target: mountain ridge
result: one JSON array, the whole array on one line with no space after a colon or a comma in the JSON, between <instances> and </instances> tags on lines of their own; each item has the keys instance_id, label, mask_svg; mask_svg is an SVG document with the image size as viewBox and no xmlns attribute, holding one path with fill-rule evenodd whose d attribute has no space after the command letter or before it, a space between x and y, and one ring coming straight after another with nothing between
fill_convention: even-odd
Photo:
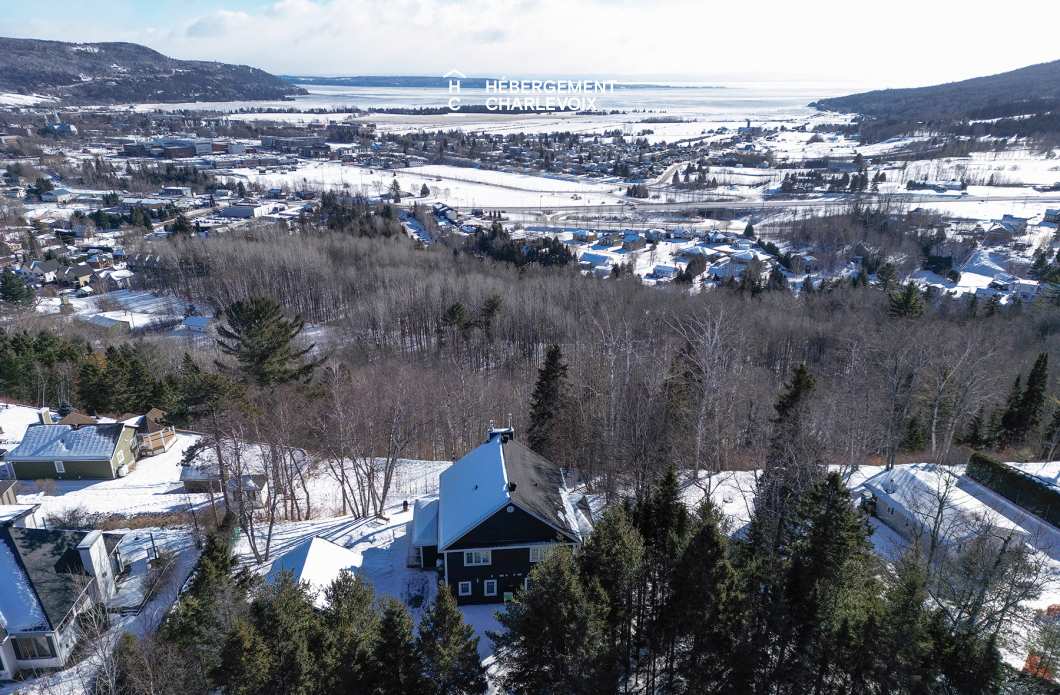
<instances>
[{"instance_id":1,"label":"mountain ridge","mask_svg":"<svg viewBox=\"0 0 1060 695\"><path fill-rule=\"evenodd\" d=\"M254 100L279 99L306 93L304 89L258 68L210 61L195 61L172 58L141 44L122 42L77 43L36 39L0 38L0 92L54 96L74 104Z\"/></svg>"}]
</instances>

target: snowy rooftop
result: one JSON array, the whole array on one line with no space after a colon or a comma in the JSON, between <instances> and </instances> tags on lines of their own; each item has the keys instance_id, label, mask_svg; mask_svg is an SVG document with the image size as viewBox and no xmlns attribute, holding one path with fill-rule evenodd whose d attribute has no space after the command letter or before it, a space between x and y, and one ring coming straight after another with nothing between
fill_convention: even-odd
<instances>
[{"instance_id":1,"label":"snowy rooftop","mask_svg":"<svg viewBox=\"0 0 1060 695\"><path fill-rule=\"evenodd\" d=\"M46 425L39 424L28 427L20 444L7 455L8 461L47 459L91 459L110 458L125 426L121 424L107 424L83 426L76 429L67 425Z\"/></svg>"},{"instance_id":2,"label":"snowy rooftop","mask_svg":"<svg viewBox=\"0 0 1060 695\"><path fill-rule=\"evenodd\" d=\"M270 583L278 581L282 573L289 572L295 581L308 583L317 594L316 603L318 607L322 607L327 603L322 591L345 569L352 571L360 565L360 554L318 536L305 540L274 561L266 579Z\"/></svg>"}]
</instances>

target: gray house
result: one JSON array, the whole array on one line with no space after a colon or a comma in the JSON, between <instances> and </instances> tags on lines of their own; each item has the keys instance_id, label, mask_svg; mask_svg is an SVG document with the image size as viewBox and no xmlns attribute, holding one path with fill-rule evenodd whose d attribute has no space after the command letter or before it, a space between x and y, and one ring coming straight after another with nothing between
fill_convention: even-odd
<instances>
[{"instance_id":1,"label":"gray house","mask_svg":"<svg viewBox=\"0 0 1060 695\"><path fill-rule=\"evenodd\" d=\"M77 426L58 424L35 424L28 427L20 444L5 456L5 460L15 478L24 480L51 479L71 480L88 479L111 479L122 476L135 460L136 431L125 423L109 423Z\"/></svg>"}]
</instances>

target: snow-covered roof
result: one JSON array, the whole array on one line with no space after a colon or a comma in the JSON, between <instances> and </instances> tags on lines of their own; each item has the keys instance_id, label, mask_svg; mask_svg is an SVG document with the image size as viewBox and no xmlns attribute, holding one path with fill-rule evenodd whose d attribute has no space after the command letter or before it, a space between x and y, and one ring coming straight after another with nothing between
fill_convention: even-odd
<instances>
[{"instance_id":1,"label":"snow-covered roof","mask_svg":"<svg viewBox=\"0 0 1060 695\"><path fill-rule=\"evenodd\" d=\"M581 538L581 528L586 522L575 509L561 469L509 436L512 430L492 431L489 440L471 451L442 473L439 480L438 550L446 549L490 516L510 504L515 506L573 540Z\"/></svg>"},{"instance_id":2,"label":"snow-covered roof","mask_svg":"<svg viewBox=\"0 0 1060 695\"><path fill-rule=\"evenodd\" d=\"M359 565L360 557L358 553L318 536L303 541L292 549L275 560L265 580L271 583L278 581L282 573L289 572L296 582L307 582L317 594L316 603L319 608L327 604L323 592L343 570L353 570Z\"/></svg>"},{"instance_id":3,"label":"snow-covered roof","mask_svg":"<svg viewBox=\"0 0 1060 695\"><path fill-rule=\"evenodd\" d=\"M507 477L503 462L502 437L495 437L474 449L440 474L439 485L438 544L441 550L454 542L508 502Z\"/></svg>"},{"instance_id":4,"label":"snow-covered roof","mask_svg":"<svg viewBox=\"0 0 1060 695\"><path fill-rule=\"evenodd\" d=\"M411 536L413 546L418 547L438 544L438 509L439 505L437 496L430 498L420 498L415 501Z\"/></svg>"},{"instance_id":5,"label":"snow-covered roof","mask_svg":"<svg viewBox=\"0 0 1060 695\"><path fill-rule=\"evenodd\" d=\"M4 539L0 537L0 579L3 583L3 590L0 590L0 625L10 633L40 629L48 630L48 621L29 580L17 558L13 549Z\"/></svg>"},{"instance_id":6,"label":"snow-covered roof","mask_svg":"<svg viewBox=\"0 0 1060 695\"><path fill-rule=\"evenodd\" d=\"M7 454L7 461L33 460L46 459L87 460L110 459L125 426L124 424L110 424L88 425L75 428L68 425L47 425L39 424L29 426L19 446Z\"/></svg>"}]
</instances>

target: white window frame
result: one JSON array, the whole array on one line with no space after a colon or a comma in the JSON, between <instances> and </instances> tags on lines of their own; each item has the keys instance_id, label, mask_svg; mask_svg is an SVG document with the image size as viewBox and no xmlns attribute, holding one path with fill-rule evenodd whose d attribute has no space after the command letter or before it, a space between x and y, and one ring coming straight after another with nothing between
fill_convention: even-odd
<instances>
[{"instance_id":1,"label":"white window frame","mask_svg":"<svg viewBox=\"0 0 1060 695\"><path fill-rule=\"evenodd\" d=\"M487 566L491 565L491 550L467 550L463 552L464 567L477 566Z\"/></svg>"},{"instance_id":2,"label":"white window frame","mask_svg":"<svg viewBox=\"0 0 1060 695\"><path fill-rule=\"evenodd\" d=\"M484 581L484 595L486 596L493 597L497 596L498 585L496 579L488 579Z\"/></svg>"},{"instance_id":3,"label":"white window frame","mask_svg":"<svg viewBox=\"0 0 1060 695\"><path fill-rule=\"evenodd\" d=\"M60 460L54 460L53 462L56 474L65 474L65 468L64 461Z\"/></svg>"},{"instance_id":4,"label":"white window frame","mask_svg":"<svg viewBox=\"0 0 1060 695\"><path fill-rule=\"evenodd\" d=\"M529 563L537 563L542 562L547 554L554 547L550 544L546 544L544 545L540 545L530 546L529 551Z\"/></svg>"},{"instance_id":5,"label":"white window frame","mask_svg":"<svg viewBox=\"0 0 1060 695\"><path fill-rule=\"evenodd\" d=\"M522 584L524 590L529 590L532 583L530 575L524 577Z\"/></svg>"},{"instance_id":6,"label":"white window frame","mask_svg":"<svg viewBox=\"0 0 1060 695\"><path fill-rule=\"evenodd\" d=\"M459 581L458 584L458 597L467 597L472 595L472 581Z\"/></svg>"}]
</instances>

